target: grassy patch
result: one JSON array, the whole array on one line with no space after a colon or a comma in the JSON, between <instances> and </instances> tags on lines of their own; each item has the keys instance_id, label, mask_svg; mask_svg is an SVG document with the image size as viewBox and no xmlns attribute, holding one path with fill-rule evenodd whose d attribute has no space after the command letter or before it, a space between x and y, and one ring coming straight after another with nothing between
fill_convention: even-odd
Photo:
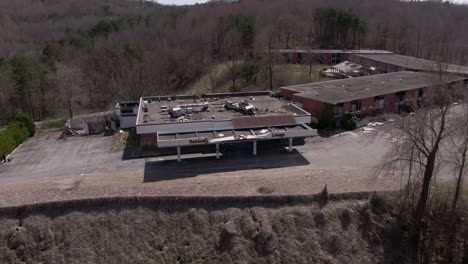
<instances>
[{"instance_id":1,"label":"grassy patch","mask_svg":"<svg viewBox=\"0 0 468 264\"><path fill-rule=\"evenodd\" d=\"M441 181L434 184L433 189L433 198L437 201L443 203L445 203L451 205L452 202L454 197L455 189L456 185L455 180L451 181ZM460 194L459 200L458 204L467 204L468 202L468 185L465 181L465 183Z\"/></svg>"},{"instance_id":2,"label":"grassy patch","mask_svg":"<svg viewBox=\"0 0 468 264\"><path fill-rule=\"evenodd\" d=\"M319 71L330 66L325 65L312 65L311 75L309 75L309 65L289 64L284 65L276 65L274 68L274 74L273 74L275 81L275 90L280 88L278 87L293 85L307 83L311 83L332 80L331 78L325 77L320 76Z\"/></svg>"},{"instance_id":3,"label":"grassy patch","mask_svg":"<svg viewBox=\"0 0 468 264\"><path fill-rule=\"evenodd\" d=\"M58 131L64 129L65 120L60 119L58 120L53 120L42 123L39 129L37 129L41 132L52 131Z\"/></svg>"},{"instance_id":4,"label":"grassy patch","mask_svg":"<svg viewBox=\"0 0 468 264\"><path fill-rule=\"evenodd\" d=\"M319 71L330 66L324 65L312 65L312 70L310 75L309 65L289 64L283 64L279 65L275 65L273 69L273 90L278 91L280 87L284 86L333 80L330 78L320 76ZM192 84L186 92L186 94L195 94L200 95L205 93L218 92L230 92L232 83L230 68L227 63L221 63L211 67L211 74L208 72L201 76L197 81ZM269 90L269 77L267 69L263 68L256 75L254 83L250 85L249 89L264 90ZM238 85L245 86L240 88L242 91L245 87L247 82L241 78L241 74L238 74L239 78L235 81ZM242 66L243 61L238 61L237 63L239 70Z\"/></svg>"}]
</instances>

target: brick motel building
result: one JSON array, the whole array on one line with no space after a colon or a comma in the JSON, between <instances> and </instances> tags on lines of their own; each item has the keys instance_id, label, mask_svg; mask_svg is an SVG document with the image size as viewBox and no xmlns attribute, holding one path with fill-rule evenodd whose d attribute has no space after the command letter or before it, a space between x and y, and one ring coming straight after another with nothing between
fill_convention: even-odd
<instances>
[{"instance_id":1,"label":"brick motel building","mask_svg":"<svg viewBox=\"0 0 468 264\"><path fill-rule=\"evenodd\" d=\"M410 106L413 108L421 107L430 97L433 89L437 82L435 81L436 75L428 73L405 71L391 73L344 79L282 87L280 92L281 96L289 99L296 103L306 111L310 113L312 117L320 117L325 107L325 104L330 104L334 106L335 116L338 118L346 114L352 114L357 116L368 115L376 115L390 113L400 113L405 107ZM453 75L444 75L442 82L451 85L466 85L468 78L466 77Z\"/></svg>"}]
</instances>

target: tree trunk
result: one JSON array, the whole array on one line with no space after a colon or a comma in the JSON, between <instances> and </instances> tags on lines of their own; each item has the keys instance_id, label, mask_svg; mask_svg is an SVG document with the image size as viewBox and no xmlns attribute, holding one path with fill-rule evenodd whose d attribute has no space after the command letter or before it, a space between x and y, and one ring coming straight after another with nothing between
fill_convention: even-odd
<instances>
[{"instance_id":1,"label":"tree trunk","mask_svg":"<svg viewBox=\"0 0 468 264\"><path fill-rule=\"evenodd\" d=\"M232 92L235 92L236 90L236 80L235 67L235 63L234 59L232 59L231 64L232 68L231 69L232 85Z\"/></svg>"},{"instance_id":2,"label":"tree trunk","mask_svg":"<svg viewBox=\"0 0 468 264\"><path fill-rule=\"evenodd\" d=\"M73 120L73 112L71 104L69 104L68 109L69 115L71 120L72 118Z\"/></svg>"},{"instance_id":3,"label":"tree trunk","mask_svg":"<svg viewBox=\"0 0 468 264\"><path fill-rule=\"evenodd\" d=\"M268 65L269 77L269 86L270 90L273 90L273 71L272 66L273 68L272 61L272 50L270 46L269 49L269 61Z\"/></svg>"},{"instance_id":4,"label":"tree trunk","mask_svg":"<svg viewBox=\"0 0 468 264\"><path fill-rule=\"evenodd\" d=\"M416 212L416 220L419 222L425 214L429 192L430 185L434 170L437 150L437 146L430 154L427 158L427 161L425 166L423 182L422 188L418 202Z\"/></svg>"},{"instance_id":5,"label":"tree trunk","mask_svg":"<svg viewBox=\"0 0 468 264\"><path fill-rule=\"evenodd\" d=\"M462 187L462 180L465 172L466 160L466 147L462 157L462 161L459 168L458 175L454 197L452 203L452 209L455 209L457 205L458 199L459 201L459 197Z\"/></svg>"}]
</instances>

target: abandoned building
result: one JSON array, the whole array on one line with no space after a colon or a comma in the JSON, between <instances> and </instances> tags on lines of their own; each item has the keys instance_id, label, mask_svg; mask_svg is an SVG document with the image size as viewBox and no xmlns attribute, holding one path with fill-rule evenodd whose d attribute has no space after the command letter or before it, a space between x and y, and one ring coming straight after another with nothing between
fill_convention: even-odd
<instances>
[{"instance_id":1,"label":"abandoned building","mask_svg":"<svg viewBox=\"0 0 468 264\"><path fill-rule=\"evenodd\" d=\"M353 54L392 54L392 52L384 50L371 50L367 49L353 50L344 50L314 49L307 50L305 49L279 49L274 51L274 53L279 53L283 58L285 62L296 64L306 63L319 64L334 65L348 60L349 56Z\"/></svg>"},{"instance_id":2,"label":"abandoned building","mask_svg":"<svg viewBox=\"0 0 468 264\"><path fill-rule=\"evenodd\" d=\"M302 139L316 135L316 130L310 128L311 117L309 113L290 102L275 97L272 92L260 92L209 94L201 96L162 96L142 97L138 104L136 118L133 103L128 104L117 104L116 113L122 119L121 124L127 124L131 118L135 118L134 126L142 149L155 151L166 148L176 148L178 160L181 160L182 149L197 146L203 146L214 150L218 159L220 155L220 145L224 144L247 143L252 144L252 154L257 156L257 141L288 141L289 151L293 150L293 139Z\"/></svg>"},{"instance_id":3,"label":"abandoned building","mask_svg":"<svg viewBox=\"0 0 468 264\"><path fill-rule=\"evenodd\" d=\"M396 54L359 54L351 54L348 58L349 61L356 63L372 70L376 74L403 71L429 72L434 73L443 72L443 73L459 75L468 77L468 67L451 64L439 63L434 61L418 58Z\"/></svg>"},{"instance_id":4,"label":"abandoned building","mask_svg":"<svg viewBox=\"0 0 468 264\"><path fill-rule=\"evenodd\" d=\"M301 107L315 117L321 117L326 104L330 104L334 106L335 117L340 117L346 114L351 114L359 116L364 115L375 115L387 113L400 113L406 106L417 107L423 106L431 94L431 88L437 85L436 75L427 73L404 71L385 74L381 74L352 78L305 84L292 86L282 87L280 92L281 96L290 99ZM468 78L454 75L443 75L443 83L451 85L461 84L464 86Z\"/></svg>"}]
</instances>

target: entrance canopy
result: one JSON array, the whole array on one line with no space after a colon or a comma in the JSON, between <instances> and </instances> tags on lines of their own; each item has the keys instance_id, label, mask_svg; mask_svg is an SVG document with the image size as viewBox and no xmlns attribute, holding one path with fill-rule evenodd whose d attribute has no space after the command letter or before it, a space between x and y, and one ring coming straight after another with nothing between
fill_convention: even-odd
<instances>
[{"instance_id":1,"label":"entrance canopy","mask_svg":"<svg viewBox=\"0 0 468 264\"><path fill-rule=\"evenodd\" d=\"M185 146L208 145L228 143L234 143L270 140L275 140L293 138L303 138L317 136L317 131L304 124L298 124L296 125L268 127L258 127L250 129L240 129L216 131L211 131L187 133L178 133L158 134L157 139L157 144L158 148L181 147Z\"/></svg>"}]
</instances>

